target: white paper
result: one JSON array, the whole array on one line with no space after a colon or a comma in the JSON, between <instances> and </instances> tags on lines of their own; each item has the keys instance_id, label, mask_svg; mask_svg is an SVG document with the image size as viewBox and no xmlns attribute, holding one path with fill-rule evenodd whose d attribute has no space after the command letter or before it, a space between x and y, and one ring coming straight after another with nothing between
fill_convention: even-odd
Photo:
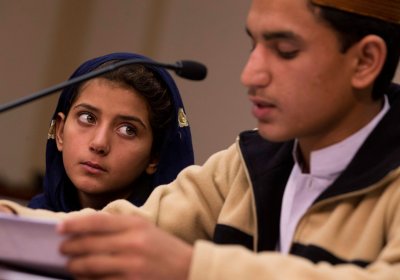
<instances>
[{"instance_id":1,"label":"white paper","mask_svg":"<svg viewBox=\"0 0 400 280\"><path fill-rule=\"evenodd\" d=\"M40 271L51 274L60 275L68 275L65 268L67 258L59 253L59 246L64 237L60 235L56 232L56 227L57 221L43 219L29 218L0 213L0 262L15 265L23 268Z\"/></svg>"},{"instance_id":2,"label":"white paper","mask_svg":"<svg viewBox=\"0 0 400 280\"><path fill-rule=\"evenodd\" d=\"M62 277L62 278L50 276L46 276L35 274L30 273L16 270L6 266L0 264L0 279L3 280L63 280L66 278Z\"/></svg>"}]
</instances>

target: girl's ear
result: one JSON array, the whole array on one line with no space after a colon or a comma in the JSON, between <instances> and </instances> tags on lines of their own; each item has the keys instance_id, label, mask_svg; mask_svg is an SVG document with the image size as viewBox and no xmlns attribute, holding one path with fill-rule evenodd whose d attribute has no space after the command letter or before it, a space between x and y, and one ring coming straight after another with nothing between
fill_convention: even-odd
<instances>
[{"instance_id":1,"label":"girl's ear","mask_svg":"<svg viewBox=\"0 0 400 280\"><path fill-rule=\"evenodd\" d=\"M63 146L63 131L66 117L65 117L64 113L60 112L57 115L56 119L55 130L55 138L57 146L58 151L60 151L61 153Z\"/></svg>"},{"instance_id":2,"label":"girl's ear","mask_svg":"<svg viewBox=\"0 0 400 280\"><path fill-rule=\"evenodd\" d=\"M369 35L365 37L355 45L356 49L355 49L357 57L355 70L354 74L352 78L352 84L354 88L359 89L364 89L370 86L372 86L382 69L386 59L387 51L386 43L384 41L381 37L374 35Z\"/></svg>"},{"instance_id":3,"label":"girl's ear","mask_svg":"<svg viewBox=\"0 0 400 280\"><path fill-rule=\"evenodd\" d=\"M149 175L150 175L154 174L157 170L158 165L159 161L160 160L156 157L151 160L146 168L145 172Z\"/></svg>"}]
</instances>

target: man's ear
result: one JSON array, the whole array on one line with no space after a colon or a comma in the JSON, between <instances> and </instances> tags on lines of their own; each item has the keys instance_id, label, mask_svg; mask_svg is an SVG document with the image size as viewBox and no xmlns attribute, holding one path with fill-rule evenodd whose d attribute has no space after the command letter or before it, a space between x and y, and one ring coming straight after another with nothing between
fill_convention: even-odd
<instances>
[{"instance_id":1,"label":"man's ear","mask_svg":"<svg viewBox=\"0 0 400 280\"><path fill-rule=\"evenodd\" d=\"M65 122L66 117L65 117L64 113L60 112L57 115L56 119L55 130L55 138L57 146L58 151L60 151L61 153L63 146L63 133Z\"/></svg>"},{"instance_id":2,"label":"man's ear","mask_svg":"<svg viewBox=\"0 0 400 280\"><path fill-rule=\"evenodd\" d=\"M149 163L145 170L148 175L152 175L153 174L157 171L158 163L159 163L159 159L158 157L154 157Z\"/></svg>"},{"instance_id":3,"label":"man's ear","mask_svg":"<svg viewBox=\"0 0 400 280\"><path fill-rule=\"evenodd\" d=\"M355 50L357 57L354 74L352 78L352 84L354 88L359 89L364 89L372 85L380 73L384 65L387 54L387 49L386 44L382 38L378 36L374 35L369 35L365 37L355 45Z\"/></svg>"}]
</instances>

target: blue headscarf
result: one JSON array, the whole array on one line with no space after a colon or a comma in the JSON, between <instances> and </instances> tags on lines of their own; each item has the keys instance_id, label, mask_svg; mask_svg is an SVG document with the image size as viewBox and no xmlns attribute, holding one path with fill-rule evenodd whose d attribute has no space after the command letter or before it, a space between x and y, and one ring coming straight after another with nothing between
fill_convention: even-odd
<instances>
[{"instance_id":1,"label":"blue headscarf","mask_svg":"<svg viewBox=\"0 0 400 280\"><path fill-rule=\"evenodd\" d=\"M172 181L182 169L194 163L194 159L190 128L189 127L186 118L183 103L178 89L174 81L170 75L165 69L158 67L145 65L145 67L151 70L162 79L168 88L171 95L174 108L174 115L172 124L164 136L161 149L159 161L156 172L152 175L151 186L148 190L134 192L128 200L138 206L143 204L153 189L159 185L168 183ZM32 208L38 208L56 211L69 212L81 209L76 189L71 182L66 174L62 158L62 153L58 151L53 135L53 131L50 131L46 147L46 170L44 178L44 192L36 196L29 202L28 206ZM89 60L81 65L72 75L70 79L74 78L92 71L104 63L114 60L142 59L152 61L152 60L142 55L127 53L113 53ZM65 88L62 92L52 119L53 124L59 112L66 113L70 105L70 101L79 85L75 85ZM50 130L55 127L51 126Z\"/></svg>"}]
</instances>

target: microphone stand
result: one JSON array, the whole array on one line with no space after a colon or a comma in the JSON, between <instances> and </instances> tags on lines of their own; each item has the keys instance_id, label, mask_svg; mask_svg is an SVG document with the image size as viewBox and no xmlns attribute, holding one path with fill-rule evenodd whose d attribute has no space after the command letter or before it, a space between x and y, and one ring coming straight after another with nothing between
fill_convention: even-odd
<instances>
[{"instance_id":1,"label":"microphone stand","mask_svg":"<svg viewBox=\"0 0 400 280\"><path fill-rule=\"evenodd\" d=\"M35 93L31 95L3 105L0 105L0 113L4 112L11 109L35 100L48 95L52 93L56 92L68 86L74 85L74 84L85 81L90 79L101 75L107 72L110 72L118 68L126 65L133 64L152 65L174 70L179 75L178 71L182 69L182 65L178 63L174 64L168 64L138 59L129 59L113 64L109 65L105 67L68 80L55 85Z\"/></svg>"}]
</instances>

